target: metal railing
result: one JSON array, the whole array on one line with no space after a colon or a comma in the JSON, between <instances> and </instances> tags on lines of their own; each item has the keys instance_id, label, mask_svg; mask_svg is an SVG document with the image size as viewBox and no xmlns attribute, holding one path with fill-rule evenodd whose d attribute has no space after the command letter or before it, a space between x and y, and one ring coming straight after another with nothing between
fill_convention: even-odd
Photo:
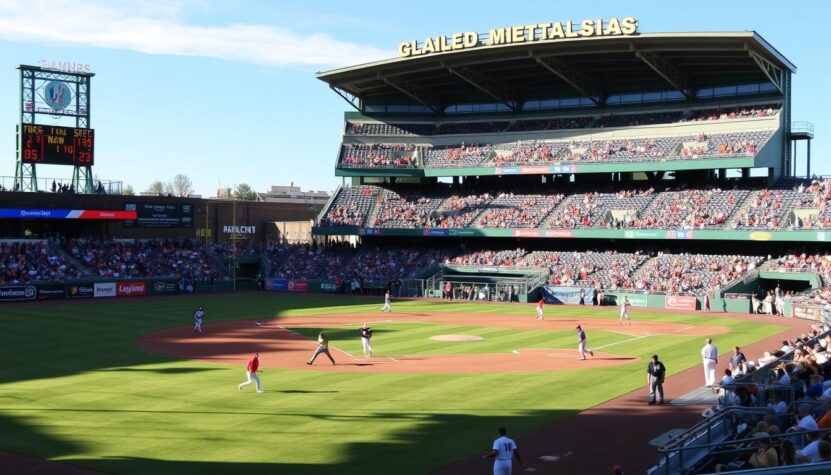
<instances>
[{"instance_id":1,"label":"metal railing","mask_svg":"<svg viewBox=\"0 0 831 475\"><path fill-rule=\"evenodd\" d=\"M797 121L791 123L791 133L806 133L813 137L814 133L814 126L811 122L803 121Z\"/></svg>"},{"instance_id":2,"label":"metal railing","mask_svg":"<svg viewBox=\"0 0 831 475\"><path fill-rule=\"evenodd\" d=\"M123 193L123 181L103 180L94 179L92 184L94 188L88 194L97 194L120 195ZM36 179L38 192L52 192L52 185L54 182L56 188L55 193L60 193L59 190L62 184L68 187L72 184L72 179L44 177L39 177ZM11 176L0 176L0 187L6 191L14 191L15 177ZM99 184L104 192L99 192ZM76 191L72 193L83 194Z\"/></svg>"}]
</instances>

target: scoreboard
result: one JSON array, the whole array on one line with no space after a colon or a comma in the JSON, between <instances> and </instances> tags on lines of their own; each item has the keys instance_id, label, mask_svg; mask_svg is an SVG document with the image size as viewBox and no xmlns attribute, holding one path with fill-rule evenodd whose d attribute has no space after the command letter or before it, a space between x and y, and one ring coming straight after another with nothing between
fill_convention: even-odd
<instances>
[{"instance_id":1,"label":"scoreboard","mask_svg":"<svg viewBox=\"0 0 831 475\"><path fill-rule=\"evenodd\" d=\"M94 129L75 128L67 127L24 123L19 126L20 144L19 152L23 163L36 163L58 165L94 166Z\"/></svg>"}]
</instances>

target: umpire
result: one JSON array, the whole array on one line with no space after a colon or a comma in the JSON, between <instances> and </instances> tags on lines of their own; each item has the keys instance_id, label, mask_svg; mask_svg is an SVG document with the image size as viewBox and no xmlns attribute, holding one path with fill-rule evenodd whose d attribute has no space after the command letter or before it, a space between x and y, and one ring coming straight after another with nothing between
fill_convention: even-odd
<instances>
[{"instance_id":1,"label":"umpire","mask_svg":"<svg viewBox=\"0 0 831 475\"><path fill-rule=\"evenodd\" d=\"M658 355L652 355L651 360L647 368L648 378L648 385L650 393L650 399L648 404L652 405L656 403L656 392L658 397L657 404L664 404L664 396L663 385L666 369L663 363L658 360Z\"/></svg>"}]
</instances>

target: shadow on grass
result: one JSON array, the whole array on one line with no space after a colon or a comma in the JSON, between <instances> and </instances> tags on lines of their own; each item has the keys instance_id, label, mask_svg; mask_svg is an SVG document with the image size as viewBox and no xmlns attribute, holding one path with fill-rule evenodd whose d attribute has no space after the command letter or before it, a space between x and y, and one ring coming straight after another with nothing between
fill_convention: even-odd
<instances>
[{"instance_id":1,"label":"shadow on grass","mask_svg":"<svg viewBox=\"0 0 831 475\"><path fill-rule=\"evenodd\" d=\"M177 374L175 375L184 374L217 371L217 369L213 368L182 367L160 368L145 368L123 367L118 368L108 368L96 370L100 372L147 372L161 374Z\"/></svg>"},{"instance_id":2,"label":"shadow on grass","mask_svg":"<svg viewBox=\"0 0 831 475\"><path fill-rule=\"evenodd\" d=\"M490 448L497 435L497 428L502 425L508 426L511 434L526 431L539 426L542 422L572 416L576 411L533 411L524 415L504 418L472 415L438 414L377 413L352 418L364 424L396 424L406 420L415 420L419 423L388 435L384 442L365 442L345 444L328 456L333 462L329 463L295 462L280 463L232 461L201 461L197 452L189 451L185 456L197 459L180 461L124 456L114 456L96 459L73 458L70 463L106 473L125 474L177 474L187 473L210 474L240 473L249 474L336 474L386 475L392 473L398 475L423 474L432 472L453 463L462 454L482 453ZM295 427L279 426L273 429L273 433L285 432L285 443L290 443ZM493 460L482 460L479 473L491 473ZM263 445L255 458L268 459L269 446ZM309 418L325 420L330 418L326 413L308 414ZM535 466L535 460L526 461L525 467ZM332 420L343 420L339 415ZM301 457L293 454L292 459Z\"/></svg>"}]
</instances>

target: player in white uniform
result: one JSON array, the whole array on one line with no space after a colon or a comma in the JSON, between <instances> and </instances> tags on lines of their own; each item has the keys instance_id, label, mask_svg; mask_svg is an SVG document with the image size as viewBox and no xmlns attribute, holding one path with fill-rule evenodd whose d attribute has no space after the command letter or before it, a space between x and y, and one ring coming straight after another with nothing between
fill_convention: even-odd
<instances>
[{"instance_id":1,"label":"player in white uniform","mask_svg":"<svg viewBox=\"0 0 831 475\"><path fill-rule=\"evenodd\" d=\"M492 449L481 458L495 458L493 470L494 475L511 475L512 471L512 458L516 457L518 464L522 466L520 455L516 445L515 441L507 437L507 432L505 426L498 429L500 436L493 443Z\"/></svg>"},{"instance_id":2,"label":"player in white uniform","mask_svg":"<svg viewBox=\"0 0 831 475\"><path fill-rule=\"evenodd\" d=\"M368 327L366 322L364 322L360 330L363 350L365 357L371 357L372 355L371 336L372 338L372 328Z\"/></svg>"},{"instance_id":3,"label":"player in white uniform","mask_svg":"<svg viewBox=\"0 0 831 475\"><path fill-rule=\"evenodd\" d=\"M585 360L585 353L588 352L594 358L594 351L586 348L587 342L586 336L580 325L577 325L576 329L578 330L578 349L580 356L580 360Z\"/></svg>"},{"instance_id":4,"label":"player in white uniform","mask_svg":"<svg viewBox=\"0 0 831 475\"><path fill-rule=\"evenodd\" d=\"M194 332L199 333L203 332L202 328L203 320L205 316L205 313L202 307L200 307L193 313L194 323Z\"/></svg>"},{"instance_id":5,"label":"player in white uniform","mask_svg":"<svg viewBox=\"0 0 831 475\"><path fill-rule=\"evenodd\" d=\"M624 317L628 321L631 326L631 321L628 315L628 311L631 304L628 297L624 296L623 303L622 301L620 313L619 324L622 324Z\"/></svg>"},{"instance_id":6,"label":"player in white uniform","mask_svg":"<svg viewBox=\"0 0 831 475\"><path fill-rule=\"evenodd\" d=\"M382 312L386 311L391 313L390 298L390 294L389 290L386 290L384 296L384 304L381 310L381 312Z\"/></svg>"},{"instance_id":7,"label":"player in white uniform","mask_svg":"<svg viewBox=\"0 0 831 475\"><path fill-rule=\"evenodd\" d=\"M542 297L538 302L536 308L537 319L539 320L543 320L543 312L544 300Z\"/></svg>"}]
</instances>

